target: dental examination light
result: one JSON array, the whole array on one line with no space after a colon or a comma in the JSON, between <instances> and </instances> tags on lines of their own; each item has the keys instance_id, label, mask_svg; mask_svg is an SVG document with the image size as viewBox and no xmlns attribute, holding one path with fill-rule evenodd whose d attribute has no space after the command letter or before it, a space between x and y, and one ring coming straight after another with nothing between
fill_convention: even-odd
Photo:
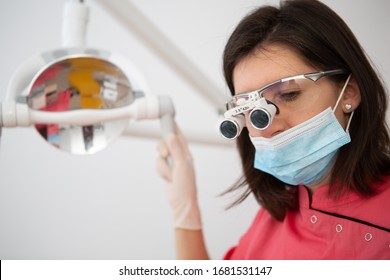
<instances>
[{"instance_id":1,"label":"dental examination light","mask_svg":"<svg viewBox=\"0 0 390 280\"><path fill-rule=\"evenodd\" d=\"M93 154L105 148L120 136L128 125L130 120L160 119L163 136L174 131L173 119L175 112L171 99L167 96L152 95L143 76L133 64L119 54L85 47L85 32L88 19L88 8L80 1L67 1L65 4L62 36L63 48L40 53L27 61L15 72L9 83L7 90L6 100L0 104L0 133L2 127L25 127L34 125L39 134L50 144L62 150L75 154Z\"/></svg>"}]
</instances>

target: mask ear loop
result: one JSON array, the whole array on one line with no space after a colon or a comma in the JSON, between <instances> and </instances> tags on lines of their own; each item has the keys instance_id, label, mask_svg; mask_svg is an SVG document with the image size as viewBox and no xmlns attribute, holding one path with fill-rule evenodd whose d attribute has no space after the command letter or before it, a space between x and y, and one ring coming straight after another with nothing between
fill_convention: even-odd
<instances>
[{"instance_id":1,"label":"mask ear loop","mask_svg":"<svg viewBox=\"0 0 390 280\"><path fill-rule=\"evenodd\" d=\"M344 85L333 110L333 114L334 113L338 105L341 100L342 97L349 82L352 75L353 74L350 74L347 79L345 84ZM352 111L346 127L346 132L349 133L349 129L353 115L354 115L354 111Z\"/></svg>"},{"instance_id":2,"label":"mask ear loop","mask_svg":"<svg viewBox=\"0 0 390 280\"><path fill-rule=\"evenodd\" d=\"M349 133L349 129L353 115L354 115L354 111L352 111L349 119L347 124L346 131L348 133Z\"/></svg>"}]
</instances>

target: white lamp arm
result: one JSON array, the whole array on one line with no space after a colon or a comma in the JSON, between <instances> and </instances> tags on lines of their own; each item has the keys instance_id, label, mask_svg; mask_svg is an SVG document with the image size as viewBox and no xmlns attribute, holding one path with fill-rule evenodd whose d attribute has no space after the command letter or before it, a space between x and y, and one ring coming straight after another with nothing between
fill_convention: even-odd
<instances>
[{"instance_id":1,"label":"white lamp arm","mask_svg":"<svg viewBox=\"0 0 390 280\"><path fill-rule=\"evenodd\" d=\"M86 30L89 16L89 9L82 1L74 0L68 0L64 5L63 17L62 32L62 45L64 48L75 47L85 47Z\"/></svg>"},{"instance_id":2,"label":"white lamp arm","mask_svg":"<svg viewBox=\"0 0 390 280\"><path fill-rule=\"evenodd\" d=\"M20 103L13 101L8 101L1 104L1 113L0 124L5 127L28 126L39 123L50 124L54 123L68 125L90 125L96 123L115 120L128 118L129 119L139 120L164 118L165 119L169 118L173 119L175 113L173 104L171 100L168 96L151 96L139 98L130 105L118 108L98 110L94 109L83 109L60 112L51 112L32 109L25 103Z\"/></svg>"},{"instance_id":3,"label":"white lamp arm","mask_svg":"<svg viewBox=\"0 0 390 280\"><path fill-rule=\"evenodd\" d=\"M34 77L39 71L47 62L41 55L35 55L27 60L21 65L19 66L13 74L7 88L6 100L16 100L23 92L28 86L31 81L32 81Z\"/></svg>"}]
</instances>

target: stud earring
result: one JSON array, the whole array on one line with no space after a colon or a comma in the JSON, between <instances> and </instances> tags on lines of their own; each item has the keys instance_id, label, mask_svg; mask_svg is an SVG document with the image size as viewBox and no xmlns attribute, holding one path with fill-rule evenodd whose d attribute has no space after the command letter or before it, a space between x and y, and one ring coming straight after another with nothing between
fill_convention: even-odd
<instances>
[{"instance_id":1,"label":"stud earring","mask_svg":"<svg viewBox=\"0 0 390 280\"><path fill-rule=\"evenodd\" d=\"M345 108L347 111L351 110L352 106L351 104L345 104Z\"/></svg>"}]
</instances>

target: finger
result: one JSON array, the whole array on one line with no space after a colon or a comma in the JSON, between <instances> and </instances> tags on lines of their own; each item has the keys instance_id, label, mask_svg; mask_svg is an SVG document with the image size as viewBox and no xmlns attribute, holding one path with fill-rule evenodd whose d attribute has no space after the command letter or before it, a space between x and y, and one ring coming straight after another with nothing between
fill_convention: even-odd
<instances>
[{"instance_id":1,"label":"finger","mask_svg":"<svg viewBox=\"0 0 390 280\"><path fill-rule=\"evenodd\" d=\"M183 159L184 159L187 161L192 161L192 156L191 152L189 148L188 142L186 138L179 129L177 135L177 136L179 144L180 145Z\"/></svg>"},{"instance_id":2,"label":"finger","mask_svg":"<svg viewBox=\"0 0 390 280\"><path fill-rule=\"evenodd\" d=\"M167 136L167 145L170 153L172 157L175 162L179 162L185 160L187 157L187 151L181 144L178 135L172 135L174 134Z\"/></svg>"},{"instance_id":3,"label":"finger","mask_svg":"<svg viewBox=\"0 0 390 280\"><path fill-rule=\"evenodd\" d=\"M165 158L169 156L169 150L165 142L166 141L160 140L162 141L159 141L157 145L157 149L161 157Z\"/></svg>"},{"instance_id":4,"label":"finger","mask_svg":"<svg viewBox=\"0 0 390 280\"><path fill-rule=\"evenodd\" d=\"M187 141L184 135L181 130L177 124L174 125L176 125L175 128L176 134L178 138L178 140L182 148L183 149L188 150L188 146Z\"/></svg>"},{"instance_id":5,"label":"finger","mask_svg":"<svg viewBox=\"0 0 390 280\"><path fill-rule=\"evenodd\" d=\"M160 177L169 182L173 181L172 180L172 171L166 159L161 157L158 157L157 162L157 171Z\"/></svg>"}]
</instances>

